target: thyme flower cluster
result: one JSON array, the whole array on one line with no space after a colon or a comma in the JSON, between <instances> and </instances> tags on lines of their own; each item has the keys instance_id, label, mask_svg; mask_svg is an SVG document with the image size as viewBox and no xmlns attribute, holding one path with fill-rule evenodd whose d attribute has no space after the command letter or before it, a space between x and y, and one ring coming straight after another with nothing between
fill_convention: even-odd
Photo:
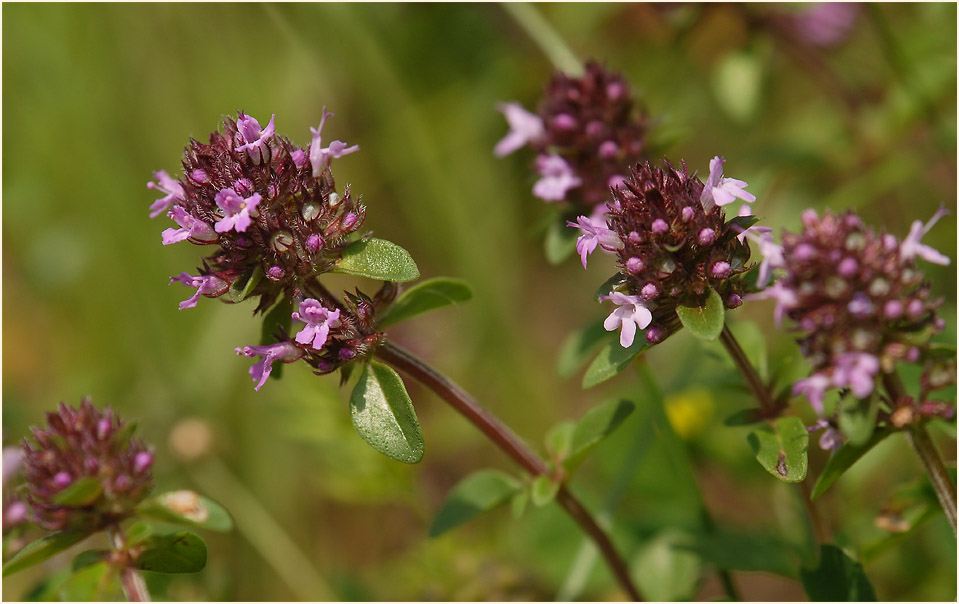
<instances>
[{"instance_id":1,"label":"thyme flower cluster","mask_svg":"<svg viewBox=\"0 0 959 604\"><path fill-rule=\"evenodd\" d=\"M259 389L270 375L273 363L305 359L317 373L328 373L375 347L384 337L374 330L372 300L357 292L340 304L316 279L340 261L344 248L352 242L365 221L365 207L351 195L349 186L338 193L331 169L332 161L359 149L337 140L323 147L321 130L331 114L325 111L308 147L300 148L275 133L275 114L264 128L255 118L240 111L237 119L225 118L222 131L212 133L207 144L192 139L183 156L183 176L175 180L162 170L148 186L165 194L150 207L152 218L164 213L180 227L166 229L161 237L164 245L185 241L198 245L216 245L195 275L185 272L170 279L194 290L193 296L180 303L180 309L195 307L200 295L235 302L258 296L257 313L288 302L297 310L289 316L306 325L292 338L281 327L277 343L237 348L236 353L261 358L249 371Z\"/></svg>"},{"instance_id":2,"label":"thyme flower cluster","mask_svg":"<svg viewBox=\"0 0 959 604\"><path fill-rule=\"evenodd\" d=\"M802 214L803 232L783 234L778 267L785 269L782 278L754 297L775 299L777 303L776 320L789 317L803 334L799 340L801 351L813 366L813 374L795 384L794 394L804 394L817 411L822 413L825 392L832 388L849 389L858 399L869 397L883 374L893 374L896 363L916 363L924 366L922 400L932 390L955 381L954 363L935 355L930 337L943 329L944 321L935 313L943 299L932 297L930 286L917 266L917 258L946 266L950 259L921 242L921 238L946 211L941 210L926 224L915 220L907 237L901 241L892 234L872 230L851 210L838 215L827 211L821 217L812 209ZM948 412L940 406L927 406L931 414Z\"/></svg>"},{"instance_id":3,"label":"thyme flower cluster","mask_svg":"<svg viewBox=\"0 0 959 604\"><path fill-rule=\"evenodd\" d=\"M154 459L152 451L144 442L131 438L135 425L122 422L109 408L102 410L95 407L89 398L84 398L77 409L61 403L57 412L47 413L47 429L32 427L32 438L25 438L22 443L22 472L25 482L24 499L31 511L30 520L51 531L70 529L95 530L117 523L130 516L137 504L145 498L153 488L151 467ZM67 497L70 488L79 485L83 481L83 488Z\"/></svg>"},{"instance_id":4,"label":"thyme flower cluster","mask_svg":"<svg viewBox=\"0 0 959 604\"><path fill-rule=\"evenodd\" d=\"M548 83L536 114L528 112L518 103L504 103L500 107L510 126L510 133L498 143L494 151L499 156L509 154L527 144L537 152L536 168L541 178L534 184L533 193L548 202L569 201L577 211L587 212L608 200L610 187L619 187L626 177L625 168L643 159L646 148L646 118L636 109L632 93L624 78L594 62L588 62L582 77L571 77L559 72Z\"/></svg>"}]
</instances>

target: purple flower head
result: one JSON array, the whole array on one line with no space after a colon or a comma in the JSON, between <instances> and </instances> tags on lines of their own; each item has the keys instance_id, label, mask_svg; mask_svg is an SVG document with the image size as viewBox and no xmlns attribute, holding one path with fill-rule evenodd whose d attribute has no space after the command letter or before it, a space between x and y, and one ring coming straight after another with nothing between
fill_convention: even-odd
<instances>
[{"instance_id":1,"label":"purple flower head","mask_svg":"<svg viewBox=\"0 0 959 604\"><path fill-rule=\"evenodd\" d=\"M709 213L717 206L724 206L734 202L738 198L750 203L755 201L756 197L743 189L748 186L746 182L740 180L722 177L723 171L722 167L725 160L717 155L710 162L710 171L701 196L700 201L705 212Z\"/></svg>"},{"instance_id":2,"label":"purple flower head","mask_svg":"<svg viewBox=\"0 0 959 604\"><path fill-rule=\"evenodd\" d=\"M617 234L608 228L603 221L583 216L579 216L576 223L568 222L568 226L578 228L583 234L577 239L576 250L580 254L584 270L587 265L587 257L599 246L608 251L612 251L623 247L623 243Z\"/></svg>"},{"instance_id":3,"label":"purple flower head","mask_svg":"<svg viewBox=\"0 0 959 604\"><path fill-rule=\"evenodd\" d=\"M256 384L255 390L259 390L269 377L272 371L272 364L277 361L287 363L295 361L304 356L304 351L290 342L281 342L276 344L261 346L245 346L234 350L239 355L244 355L251 358L257 356L262 357L260 361L256 363L250 368L249 372Z\"/></svg>"},{"instance_id":4,"label":"purple flower head","mask_svg":"<svg viewBox=\"0 0 959 604\"><path fill-rule=\"evenodd\" d=\"M542 155L537 158L537 169L542 177L533 186L533 194L547 201L559 201L565 199L568 190L582 185L582 180L574 174L568 163L558 155L552 155Z\"/></svg>"},{"instance_id":5,"label":"purple flower head","mask_svg":"<svg viewBox=\"0 0 959 604\"><path fill-rule=\"evenodd\" d=\"M849 387L857 398L864 398L871 394L874 388L874 380L879 371L879 359L870 353L854 352L838 355L834 359L834 368L832 378L832 385L839 388Z\"/></svg>"},{"instance_id":6,"label":"purple flower head","mask_svg":"<svg viewBox=\"0 0 959 604\"><path fill-rule=\"evenodd\" d=\"M266 128L262 128L257 120L251 116L241 113L236 123L242 144L235 148L237 152L246 151L252 161L256 164L268 162L270 158L270 153L267 142L275 133L275 113Z\"/></svg>"},{"instance_id":7,"label":"purple flower head","mask_svg":"<svg viewBox=\"0 0 959 604\"><path fill-rule=\"evenodd\" d=\"M256 209L262 198L259 193L253 193L251 196L244 198L231 188L220 190L215 197L216 205L227 214L213 226L217 233L222 233L232 230L239 232L245 232L252 222L251 215L256 216Z\"/></svg>"},{"instance_id":8,"label":"purple flower head","mask_svg":"<svg viewBox=\"0 0 959 604\"><path fill-rule=\"evenodd\" d=\"M47 530L63 530L68 529L93 530L117 523L131 516L137 504L145 498L153 486L151 473L152 453L144 443L131 437L132 431L108 409L100 411L86 398L77 409L62 403L56 413L47 413L47 428L32 427L32 439L23 440L23 475L27 487L25 498L35 520ZM65 504L56 498L64 489L80 480L91 482L98 486L84 502Z\"/></svg>"},{"instance_id":9,"label":"purple flower head","mask_svg":"<svg viewBox=\"0 0 959 604\"><path fill-rule=\"evenodd\" d=\"M855 24L861 7L858 3L835 2L827 2L811 5L800 14L792 18L794 30L801 39L815 46L827 47L836 46L844 41Z\"/></svg>"},{"instance_id":10,"label":"purple flower head","mask_svg":"<svg viewBox=\"0 0 959 604\"><path fill-rule=\"evenodd\" d=\"M230 284L213 275L204 275L192 276L183 271L178 277L171 277L170 284L177 282L181 283L186 287L196 288L196 290L190 298L179 303L179 309L182 310L196 306L200 295L204 295L210 297L216 297L226 292Z\"/></svg>"},{"instance_id":11,"label":"purple flower head","mask_svg":"<svg viewBox=\"0 0 959 604\"><path fill-rule=\"evenodd\" d=\"M315 299L309 298L300 303L299 311L292 314L293 320L304 321L307 325L296 335L295 340L301 344L310 345L317 350L321 350L325 345L331 329L340 326L340 309L330 310L324 307Z\"/></svg>"},{"instance_id":12,"label":"purple flower head","mask_svg":"<svg viewBox=\"0 0 959 604\"><path fill-rule=\"evenodd\" d=\"M176 205L166 214L182 228L178 229L168 228L162 232L162 245L168 245L190 239L199 243L215 243L218 239L218 235L208 224L190 215L180 205Z\"/></svg>"},{"instance_id":13,"label":"purple flower head","mask_svg":"<svg viewBox=\"0 0 959 604\"><path fill-rule=\"evenodd\" d=\"M614 291L602 298L619 306L607 318L604 322L604 328L608 331L614 331L621 328L620 343L623 348L629 348L633 343L637 329L645 329L652 320L652 313L645 307L641 298Z\"/></svg>"},{"instance_id":14,"label":"purple flower head","mask_svg":"<svg viewBox=\"0 0 959 604\"><path fill-rule=\"evenodd\" d=\"M147 182L147 188L156 189L166 195L155 201L150 207L151 212L149 217L154 218L160 215L170 207L184 199L184 192L183 188L177 181L170 177L166 171L161 170L154 173L157 183L151 182Z\"/></svg>"},{"instance_id":15,"label":"purple flower head","mask_svg":"<svg viewBox=\"0 0 959 604\"><path fill-rule=\"evenodd\" d=\"M332 117L333 113L327 113L324 108L320 124L317 128L310 128L313 136L309 151L309 159L311 164L313 176L317 178L321 177L323 173L329 166L334 158L338 158L359 150L358 144L348 148L347 144L340 141L334 141L326 148L322 147L321 131L325 122L328 117Z\"/></svg>"},{"instance_id":16,"label":"purple flower head","mask_svg":"<svg viewBox=\"0 0 959 604\"><path fill-rule=\"evenodd\" d=\"M902 261L911 261L917 256L931 263L942 265L950 264L950 259L931 247L920 243L921 237L928 233L938 220L949 213L942 206L925 225L919 220L913 221L908 235L902 242L899 248Z\"/></svg>"},{"instance_id":17,"label":"purple flower head","mask_svg":"<svg viewBox=\"0 0 959 604\"><path fill-rule=\"evenodd\" d=\"M509 133L497 143L494 149L494 154L501 157L509 154L524 146L529 142L539 140L544 134L544 127L543 120L538 116L525 110L518 102L500 103L497 107L506 119L510 129ZM565 120L561 120L558 127L562 129L568 129L575 126L575 119L565 114Z\"/></svg>"}]
</instances>

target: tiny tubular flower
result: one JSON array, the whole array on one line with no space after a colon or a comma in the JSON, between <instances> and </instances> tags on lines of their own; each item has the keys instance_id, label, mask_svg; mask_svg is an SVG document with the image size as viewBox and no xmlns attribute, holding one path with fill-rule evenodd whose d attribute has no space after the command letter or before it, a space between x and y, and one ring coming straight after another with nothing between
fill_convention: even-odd
<instances>
[{"instance_id":1,"label":"tiny tubular flower","mask_svg":"<svg viewBox=\"0 0 959 604\"><path fill-rule=\"evenodd\" d=\"M584 216L579 216L576 223L568 222L567 226L578 228L583 234L577 239L576 250L580 255L584 269L586 269L588 255L592 253L599 244L604 250L623 249L623 243L617 234L608 228L605 222Z\"/></svg>"},{"instance_id":2,"label":"tiny tubular flower","mask_svg":"<svg viewBox=\"0 0 959 604\"><path fill-rule=\"evenodd\" d=\"M849 387L857 398L864 398L871 394L874 388L874 378L878 374L880 367L878 358L872 354L860 352L853 352L835 356L834 362L835 366L832 377L832 385L840 388Z\"/></svg>"},{"instance_id":3,"label":"tiny tubular flower","mask_svg":"<svg viewBox=\"0 0 959 604\"><path fill-rule=\"evenodd\" d=\"M177 282L181 283L186 287L192 287L197 289L190 298L179 303L179 309L182 310L196 306L200 295L215 297L226 291L228 284L214 275L206 275L192 276L183 271L178 277L171 277L170 284Z\"/></svg>"},{"instance_id":4,"label":"tiny tubular flower","mask_svg":"<svg viewBox=\"0 0 959 604\"><path fill-rule=\"evenodd\" d=\"M810 426L806 429L811 433L821 429L824 430L819 441L819 447L824 450L829 451L838 449L842 444L844 439L842 433L837 429L825 418L819 418L814 426Z\"/></svg>"},{"instance_id":5,"label":"tiny tubular flower","mask_svg":"<svg viewBox=\"0 0 959 604\"><path fill-rule=\"evenodd\" d=\"M823 405L823 401L826 389L831 385L831 381L828 376L817 373L806 378L800 379L793 385L792 392L793 396L804 395L816 411L821 415L824 410Z\"/></svg>"},{"instance_id":6,"label":"tiny tubular flower","mask_svg":"<svg viewBox=\"0 0 959 604\"><path fill-rule=\"evenodd\" d=\"M304 356L304 351L290 342L281 342L276 344L261 346L246 346L242 348L236 348L235 352L239 355L244 355L251 358L257 356L262 357L260 361L251 366L249 372L253 380L257 383L255 390L259 390L269 377L272 371L272 364L277 361L287 363L295 361Z\"/></svg>"},{"instance_id":7,"label":"tiny tubular flower","mask_svg":"<svg viewBox=\"0 0 959 604\"><path fill-rule=\"evenodd\" d=\"M214 228L217 233L223 233L233 230L237 232L245 232L252 222L251 216L262 199L260 193L254 193L249 197L244 198L231 188L221 190L216 194L215 201L218 207L227 214L215 224Z\"/></svg>"},{"instance_id":8,"label":"tiny tubular flower","mask_svg":"<svg viewBox=\"0 0 959 604\"><path fill-rule=\"evenodd\" d=\"M166 214L179 225L181 229L168 228L162 232L162 245L168 245L189 239L203 243L212 243L218 240L218 236L214 229L201 220L195 218L177 204Z\"/></svg>"},{"instance_id":9,"label":"tiny tubular flower","mask_svg":"<svg viewBox=\"0 0 959 604\"><path fill-rule=\"evenodd\" d=\"M262 128L257 120L251 116L242 114L237 121L237 128L244 142L245 143L235 148L237 152L246 151L251 159L256 163L262 163L269 158L268 149L266 146L267 141L272 137L275 131L275 114L272 115L269 123L266 128Z\"/></svg>"},{"instance_id":10,"label":"tiny tubular flower","mask_svg":"<svg viewBox=\"0 0 959 604\"><path fill-rule=\"evenodd\" d=\"M359 146L355 145L348 147L346 143L337 140L332 142L328 147L324 148L322 146L321 130L327 118L335 114L326 112L324 108L320 124L317 128L310 128L313 138L309 148L309 158L313 171L313 176L318 179L330 164L332 159L341 157L359 150Z\"/></svg>"},{"instance_id":11,"label":"tiny tubular flower","mask_svg":"<svg viewBox=\"0 0 959 604\"><path fill-rule=\"evenodd\" d=\"M788 311L795 307L798 302L798 298L796 294L792 289L785 287L782 283L777 281L773 285L753 294L749 294L745 299L750 300L774 299L777 303L774 313L775 321L777 328L781 327L782 319Z\"/></svg>"},{"instance_id":12,"label":"tiny tubular flower","mask_svg":"<svg viewBox=\"0 0 959 604\"><path fill-rule=\"evenodd\" d=\"M507 155L522 147L529 142L541 138L545 132L543 121L539 116L526 110L518 102L500 103L497 108L504 114L511 131L498 142L494 149L494 155L501 157Z\"/></svg>"},{"instance_id":13,"label":"tiny tubular flower","mask_svg":"<svg viewBox=\"0 0 959 604\"><path fill-rule=\"evenodd\" d=\"M950 258L929 246L920 243L921 237L928 233L938 220L949 213L945 208L941 207L924 226L921 220L913 221L908 236L900 243L900 258L904 261L909 261L918 256L926 261L944 266L950 264Z\"/></svg>"},{"instance_id":14,"label":"tiny tubular flower","mask_svg":"<svg viewBox=\"0 0 959 604\"><path fill-rule=\"evenodd\" d=\"M542 177L533 185L533 194L546 201L559 201L564 200L568 191L581 185L582 181L573 171L567 162L558 155L542 155L537 158L537 169Z\"/></svg>"},{"instance_id":15,"label":"tiny tubular flower","mask_svg":"<svg viewBox=\"0 0 959 604\"><path fill-rule=\"evenodd\" d=\"M147 188L155 189L166 195L155 201L150 207L151 212L150 217L155 218L172 206L178 202L184 200L184 192L183 187L164 170L153 173L158 182L147 182Z\"/></svg>"},{"instance_id":16,"label":"tiny tubular flower","mask_svg":"<svg viewBox=\"0 0 959 604\"><path fill-rule=\"evenodd\" d=\"M292 319L305 322L307 325L296 335L295 340L301 344L310 344L315 350L321 350L326 343L331 328L337 328L340 324L340 309L331 310L324 307L315 299L309 298L302 301L298 312L292 313Z\"/></svg>"},{"instance_id":17,"label":"tiny tubular flower","mask_svg":"<svg viewBox=\"0 0 959 604\"><path fill-rule=\"evenodd\" d=\"M604 321L604 328L608 331L614 331L618 328L621 328L620 343L623 348L628 348L633 344L637 329L644 329L652 322L652 313L644 306L641 297L633 296L614 291L602 298L611 301L618 306Z\"/></svg>"},{"instance_id":18,"label":"tiny tubular flower","mask_svg":"<svg viewBox=\"0 0 959 604\"><path fill-rule=\"evenodd\" d=\"M748 185L745 181L722 177L722 167L725 160L716 155L710 162L710 172L702 192L700 200L705 212L710 213L714 207L728 205L738 198L750 203L755 201L755 196L743 190Z\"/></svg>"}]
</instances>

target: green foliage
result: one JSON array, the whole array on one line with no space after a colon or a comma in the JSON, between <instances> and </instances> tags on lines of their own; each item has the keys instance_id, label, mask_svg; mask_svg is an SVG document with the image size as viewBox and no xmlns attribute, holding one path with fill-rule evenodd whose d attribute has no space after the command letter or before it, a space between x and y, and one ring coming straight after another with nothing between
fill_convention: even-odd
<instances>
[{"instance_id":1,"label":"green foliage","mask_svg":"<svg viewBox=\"0 0 959 604\"><path fill-rule=\"evenodd\" d=\"M143 518L194 528L224 532L233 530L233 519L224 507L208 498L197 494L192 491L181 490L158 495L144 501L137 507L136 514ZM131 531L131 538L140 539L150 534L150 529L141 527ZM139 527L136 523L133 527Z\"/></svg>"},{"instance_id":2,"label":"green foliage","mask_svg":"<svg viewBox=\"0 0 959 604\"><path fill-rule=\"evenodd\" d=\"M864 399L858 399L851 394L840 399L838 406L838 422L840 430L852 446L862 446L869 441L876 427L876 419L880 408L875 393Z\"/></svg>"},{"instance_id":3,"label":"green foliage","mask_svg":"<svg viewBox=\"0 0 959 604\"><path fill-rule=\"evenodd\" d=\"M207 558L207 548L205 542L196 534L184 531L168 535L159 535L148 538L144 544L145 549L138 558L136 564L137 568L141 570L169 574L192 573L199 572L205 567Z\"/></svg>"},{"instance_id":4,"label":"green foliage","mask_svg":"<svg viewBox=\"0 0 959 604\"><path fill-rule=\"evenodd\" d=\"M645 337L638 333L632 345L628 348L623 348L617 339L609 342L603 347L587 369L582 380L582 389L589 389L613 377L622 371L640 354L649 347Z\"/></svg>"},{"instance_id":5,"label":"green foliage","mask_svg":"<svg viewBox=\"0 0 959 604\"><path fill-rule=\"evenodd\" d=\"M356 241L343 250L342 257L333 270L337 272L382 280L397 282L413 281L419 278L419 270L409 253L401 247L389 241L375 238L371 238Z\"/></svg>"},{"instance_id":6,"label":"green foliage","mask_svg":"<svg viewBox=\"0 0 959 604\"><path fill-rule=\"evenodd\" d=\"M858 446L848 443L843 444L831 457L822 471L813 488L810 498L814 501L820 496L844 473L864 455L876 445L894 432L888 429L875 430L867 442Z\"/></svg>"},{"instance_id":7,"label":"green foliage","mask_svg":"<svg viewBox=\"0 0 959 604\"><path fill-rule=\"evenodd\" d=\"M533 504L539 507L545 506L554 500L560 488L561 484L547 475L539 475L532 481L530 491L530 498Z\"/></svg>"},{"instance_id":8,"label":"green foliage","mask_svg":"<svg viewBox=\"0 0 959 604\"><path fill-rule=\"evenodd\" d=\"M724 324L725 316L724 305L718 293L711 288L705 305L701 307L693 307L677 306L676 311L679 318L684 327L697 338L708 341L716 340L722 331Z\"/></svg>"},{"instance_id":9,"label":"green foliage","mask_svg":"<svg viewBox=\"0 0 959 604\"><path fill-rule=\"evenodd\" d=\"M253 270L243 275L230 284L228 294L231 300L235 303L240 303L251 295L263 277L263 270L261 266L257 265Z\"/></svg>"},{"instance_id":10,"label":"green foliage","mask_svg":"<svg viewBox=\"0 0 959 604\"><path fill-rule=\"evenodd\" d=\"M400 376L390 367L372 361L365 366L350 398L350 408L353 425L362 438L376 450L392 459L406 463L418 463L424 455L424 441L412 403Z\"/></svg>"},{"instance_id":11,"label":"green foliage","mask_svg":"<svg viewBox=\"0 0 959 604\"><path fill-rule=\"evenodd\" d=\"M732 571L768 572L790 578L796 578L800 557L798 551L794 547L775 536L742 530L734 532L728 531L718 531L698 535L690 543L682 546L695 552L707 562Z\"/></svg>"},{"instance_id":12,"label":"green foliage","mask_svg":"<svg viewBox=\"0 0 959 604\"><path fill-rule=\"evenodd\" d=\"M74 557L70 567L75 572L104 560L108 558L109 554L109 550L85 550Z\"/></svg>"},{"instance_id":13,"label":"green foliage","mask_svg":"<svg viewBox=\"0 0 959 604\"><path fill-rule=\"evenodd\" d=\"M421 282L402 293L386 311L380 320L378 326L384 328L425 312L448 305L469 300L472 296L472 290L466 282L459 279L443 277L438 277Z\"/></svg>"},{"instance_id":14,"label":"green foliage","mask_svg":"<svg viewBox=\"0 0 959 604\"><path fill-rule=\"evenodd\" d=\"M568 379L585 364L602 341L612 339L613 334L605 330L602 318L574 332L567 337L561 347L557 360L557 373L561 379Z\"/></svg>"},{"instance_id":15,"label":"green foliage","mask_svg":"<svg viewBox=\"0 0 959 604\"><path fill-rule=\"evenodd\" d=\"M54 496L53 500L56 504L71 507L80 507L91 504L99 498L102 493L102 485L100 480L96 477L84 477L75 481L69 486Z\"/></svg>"},{"instance_id":16,"label":"green foliage","mask_svg":"<svg viewBox=\"0 0 959 604\"><path fill-rule=\"evenodd\" d=\"M699 556L681 545L688 542L688 536L675 531L665 530L643 545L632 561L633 575L640 586L646 599L650 601L685 601L694 599L700 582L701 561Z\"/></svg>"},{"instance_id":17,"label":"green foliage","mask_svg":"<svg viewBox=\"0 0 959 604\"><path fill-rule=\"evenodd\" d=\"M78 531L65 531L54 533L27 545L3 565L2 576L7 576L38 564L48 559L87 537L90 533Z\"/></svg>"},{"instance_id":18,"label":"green foliage","mask_svg":"<svg viewBox=\"0 0 959 604\"><path fill-rule=\"evenodd\" d=\"M772 426L768 425L758 428L748 435L749 443L758 461L769 473L786 482L800 482L805 479L808 465L807 453L809 438L808 431L800 419L795 417L784 417L775 421Z\"/></svg>"},{"instance_id":19,"label":"green foliage","mask_svg":"<svg viewBox=\"0 0 959 604\"><path fill-rule=\"evenodd\" d=\"M721 59L717 68L713 75L713 91L720 105L730 117L739 122L746 122L754 116L758 108L761 97L761 91L763 72L763 62L754 51L729 52Z\"/></svg>"},{"instance_id":20,"label":"green foliage","mask_svg":"<svg viewBox=\"0 0 959 604\"><path fill-rule=\"evenodd\" d=\"M122 599L122 589L115 569L106 562L102 561L90 564L78 569L65 581L57 589L60 601L86 602L111 601Z\"/></svg>"},{"instance_id":21,"label":"green foliage","mask_svg":"<svg viewBox=\"0 0 959 604\"><path fill-rule=\"evenodd\" d=\"M831 545L821 545L819 565L813 569L801 569L800 575L803 586L811 601L838 601L849 602L876 601L876 595L870 582L863 569L862 565L852 560L838 547Z\"/></svg>"},{"instance_id":22,"label":"green foliage","mask_svg":"<svg viewBox=\"0 0 959 604\"><path fill-rule=\"evenodd\" d=\"M511 476L496 470L483 470L466 477L454 486L434 519L429 531L430 537L435 537L461 525L486 512L506 503L513 496L522 492L520 484Z\"/></svg>"},{"instance_id":23,"label":"green foliage","mask_svg":"<svg viewBox=\"0 0 959 604\"><path fill-rule=\"evenodd\" d=\"M591 451L611 433L618 428L633 411L635 407L632 403L626 400L613 400L599 405L589 410L575 425L571 433L568 448L568 453L562 461L563 465L567 472L571 472L589 455Z\"/></svg>"}]
</instances>

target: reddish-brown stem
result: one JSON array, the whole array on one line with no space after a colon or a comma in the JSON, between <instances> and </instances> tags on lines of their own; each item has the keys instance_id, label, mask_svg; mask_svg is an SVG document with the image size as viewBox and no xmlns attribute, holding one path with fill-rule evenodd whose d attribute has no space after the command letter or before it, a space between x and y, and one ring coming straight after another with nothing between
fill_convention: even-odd
<instances>
[{"instance_id":1,"label":"reddish-brown stem","mask_svg":"<svg viewBox=\"0 0 959 604\"><path fill-rule=\"evenodd\" d=\"M767 417L774 417L777 412L777 407L770 393L748 359L727 325L724 325L719 338L729 353L733 361L745 379L749 388L760 405L763 415Z\"/></svg>"},{"instance_id":2,"label":"reddish-brown stem","mask_svg":"<svg viewBox=\"0 0 959 604\"><path fill-rule=\"evenodd\" d=\"M134 561L125 555L120 557L127 562L119 569L121 584L128 601L135 602L151 602L150 596L144 580L142 576L134 565ZM113 548L118 552L126 554L126 540L122 530L118 525L108 529L108 533Z\"/></svg>"},{"instance_id":3,"label":"reddish-brown stem","mask_svg":"<svg viewBox=\"0 0 959 604\"><path fill-rule=\"evenodd\" d=\"M551 475L548 466L534 453L506 426L451 380L408 351L392 343L388 342L376 349L376 356L426 386L465 417L517 463L533 476ZM631 579L627 568L608 536L576 498L563 485L558 492L556 500L594 542L621 586L633 601L641 601L641 597Z\"/></svg>"},{"instance_id":4,"label":"reddish-brown stem","mask_svg":"<svg viewBox=\"0 0 959 604\"><path fill-rule=\"evenodd\" d=\"M927 472L942 507L954 533L957 531L957 497L956 486L952 481L935 446L930 437L926 428L921 422L907 428L906 433L907 439L915 450ZM894 402L907 395L897 373L883 373L883 382L887 392Z\"/></svg>"}]
</instances>

